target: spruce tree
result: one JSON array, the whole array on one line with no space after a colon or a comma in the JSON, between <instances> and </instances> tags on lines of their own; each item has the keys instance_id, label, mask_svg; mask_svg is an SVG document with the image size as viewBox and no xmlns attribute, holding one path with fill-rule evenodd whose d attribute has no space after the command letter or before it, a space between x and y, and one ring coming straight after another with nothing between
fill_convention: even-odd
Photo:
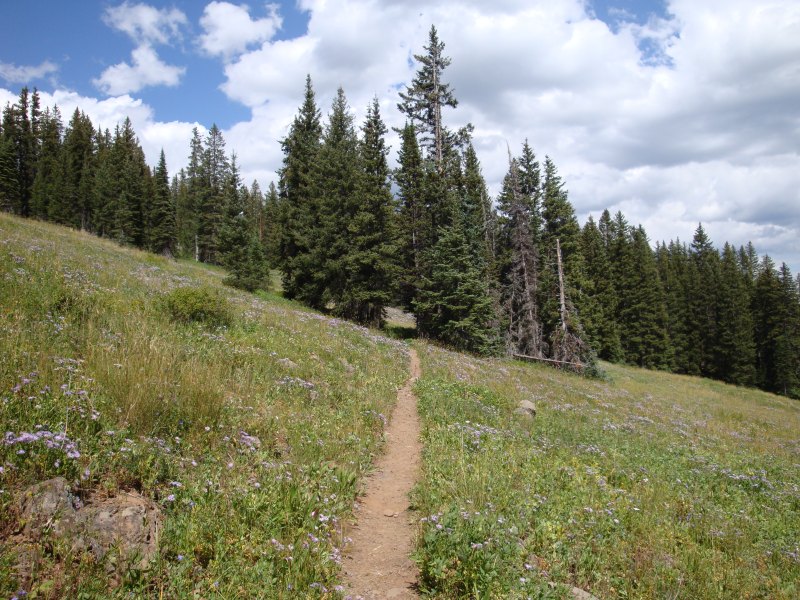
<instances>
[{"instance_id":1,"label":"spruce tree","mask_svg":"<svg viewBox=\"0 0 800 600\"><path fill-rule=\"evenodd\" d=\"M401 145L398 156L398 166L393 176L397 185L398 206L396 231L398 238L398 250L402 272L399 281L399 292L401 304L408 309L412 307L422 275L422 254L430 242L426 216L425 195L423 187L425 175L424 166L414 127L407 122L401 133Z\"/></svg>"},{"instance_id":2,"label":"spruce tree","mask_svg":"<svg viewBox=\"0 0 800 600\"><path fill-rule=\"evenodd\" d=\"M306 80L304 101L290 128L287 137L280 142L284 155L279 182L280 208L279 212L280 230L277 266L281 269L284 294L289 298L295 298L301 295L316 267L308 255L316 242L315 233L319 216L314 186L317 158L321 144L322 127L310 76Z\"/></svg>"},{"instance_id":3,"label":"spruce tree","mask_svg":"<svg viewBox=\"0 0 800 600\"><path fill-rule=\"evenodd\" d=\"M568 199L564 183L551 159L546 156L542 196L542 209L543 225L541 251L543 265L540 292L541 315L546 337L550 340L562 328L561 323L556 248L557 242L561 249L562 265L567 286L565 293L574 303L579 313L583 311L582 291L584 282L582 259L579 251L580 229L572 206Z\"/></svg>"},{"instance_id":4,"label":"spruce tree","mask_svg":"<svg viewBox=\"0 0 800 600\"><path fill-rule=\"evenodd\" d=\"M753 323L750 308L750 299L746 279L739 266L736 253L732 247L726 243L723 250L720 268L719 288L717 292L718 314L718 338L716 346L716 373L722 380L738 385L753 385L755 381L755 345L753 337Z\"/></svg>"},{"instance_id":5,"label":"spruce tree","mask_svg":"<svg viewBox=\"0 0 800 600\"><path fill-rule=\"evenodd\" d=\"M170 191L165 155L162 148L154 175L154 201L150 211L152 227L149 237L151 251L169 257L173 257L176 243L176 231L175 208Z\"/></svg>"},{"instance_id":6,"label":"spruce tree","mask_svg":"<svg viewBox=\"0 0 800 600\"><path fill-rule=\"evenodd\" d=\"M271 264L277 264L279 257L279 242L281 233L280 228L280 200L277 188L274 182L270 182L267 193L264 198L264 215L265 229L263 243L268 262Z\"/></svg>"},{"instance_id":7,"label":"spruce tree","mask_svg":"<svg viewBox=\"0 0 800 600\"><path fill-rule=\"evenodd\" d=\"M494 303L490 297L488 287L481 271L475 266L469 242L464 234L463 218L457 218L449 226L441 228L436 244L425 253L424 261L430 266L421 281L418 295L414 302L414 311L417 318L417 326L421 335L438 339L456 349L482 354L492 354L498 352L500 341Z\"/></svg>"},{"instance_id":8,"label":"spruce tree","mask_svg":"<svg viewBox=\"0 0 800 600\"><path fill-rule=\"evenodd\" d=\"M423 144L429 151L429 156L433 161L437 170L442 173L447 146L452 144L452 135L444 125L442 117L442 108L447 107L455 108L459 104L449 86L443 79L443 71L450 65L451 60L443 54L445 46L439 39L435 26L431 26L428 38L428 45L424 47L425 53L413 56L420 66L411 84L404 92L400 92L401 101L397 108L414 124Z\"/></svg>"},{"instance_id":9,"label":"spruce tree","mask_svg":"<svg viewBox=\"0 0 800 600\"><path fill-rule=\"evenodd\" d=\"M62 162L62 149L63 127L61 120L60 113L56 107L52 112L47 108L39 121L39 145L36 172L30 192L30 215L40 219L47 219L63 225L75 225L74 212L74 207L69 204L64 188L64 166Z\"/></svg>"},{"instance_id":10,"label":"spruce tree","mask_svg":"<svg viewBox=\"0 0 800 600\"><path fill-rule=\"evenodd\" d=\"M469 230L467 235L474 246L473 250L484 271L484 275L490 283L495 270L495 242L494 238L495 222L495 217L477 154L470 140L465 148L463 159L464 168L463 179L463 194L466 225Z\"/></svg>"},{"instance_id":11,"label":"spruce tree","mask_svg":"<svg viewBox=\"0 0 800 600\"><path fill-rule=\"evenodd\" d=\"M666 310L663 293L653 252L643 228L630 228L619 211L614 222L615 238L612 243L615 258L616 286L619 300L617 310L620 327L620 336L625 360L630 363L649 368L667 368L670 363Z\"/></svg>"},{"instance_id":12,"label":"spruce tree","mask_svg":"<svg viewBox=\"0 0 800 600\"><path fill-rule=\"evenodd\" d=\"M715 371L715 350L717 338L717 291L719 287L719 256L700 223L695 233L691 247L692 262L695 268L690 274L689 286L689 325L690 337L697 363L691 366L692 371L708 376L720 376Z\"/></svg>"},{"instance_id":13,"label":"spruce tree","mask_svg":"<svg viewBox=\"0 0 800 600\"><path fill-rule=\"evenodd\" d=\"M334 301L336 314L367 325L378 326L384 321L386 307L392 299L398 268L396 254L395 235L392 230L393 223L394 201L390 188L387 158L388 150L385 143L386 127L381 117L377 97L368 108L365 122L362 128L362 138L358 146L361 171L356 195L341 206L346 210L341 220L346 226L345 230L348 242L342 258L345 281Z\"/></svg>"},{"instance_id":14,"label":"spruce tree","mask_svg":"<svg viewBox=\"0 0 800 600\"><path fill-rule=\"evenodd\" d=\"M221 230L224 224L226 208L226 197L224 187L228 181L230 173L230 164L225 152L225 142L222 133L214 123L206 136L202 157L201 168L202 183L199 190L199 206L197 234L197 242L200 261L216 264L221 260L219 249Z\"/></svg>"},{"instance_id":15,"label":"spruce tree","mask_svg":"<svg viewBox=\"0 0 800 600\"><path fill-rule=\"evenodd\" d=\"M564 183L557 170L555 165L548 155L545 159L545 167L542 199L543 243L546 252L550 253L554 251L556 238L560 241L566 274L573 278L576 274L577 264L580 260L579 246L580 230L574 210L568 199Z\"/></svg>"},{"instance_id":16,"label":"spruce tree","mask_svg":"<svg viewBox=\"0 0 800 600\"><path fill-rule=\"evenodd\" d=\"M63 143L63 170L64 174L63 191L65 198L65 203L71 207L70 211L73 215L75 226L85 230L90 230L92 219L92 204L91 200L96 163L95 130L88 116L76 108L65 131Z\"/></svg>"},{"instance_id":17,"label":"spruce tree","mask_svg":"<svg viewBox=\"0 0 800 600\"><path fill-rule=\"evenodd\" d=\"M769 391L780 392L779 380L785 379L779 371L779 346L785 346L785 342L778 341L783 337L785 322L783 300L784 293L773 260L766 254L760 263L754 289L753 304L754 335L756 346L756 380L758 386Z\"/></svg>"},{"instance_id":18,"label":"spruce tree","mask_svg":"<svg viewBox=\"0 0 800 600\"><path fill-rule=\"evenodd\" d=\"M117 176L118 168L116 162L116 155L113 151L113 145L110 132L106 129L102 132L98 131L96 137L97 155L91 202L91 220L93 232L102 237L111 237L114 225L114 219L120 182Z\"/></svg>"},{"instance_id":19,"label":"spruce tree","mask_svg":"<svg viewBox=\"0 0 800 600\"><path fill-rule=\"evenodd\" d=\"M343 90L339 88L330 111L317 158L312 193L317 212L317 219L307 225L308 246L309 251L297 257L294 266L297 285L296 298L315 308L323 308L329 303L333 303L337 312L349 310L343 305L348 274L347 256L350 250L351 237L349 229L359 201L361 170L358 142L353 119Z\"/></svg>"},{"instance_id":20,"label":"spruce tree","mask_svg":"<svg viewBox=\"0 0 800 600\"><path fill-rule=\"evenodd\" d=\"M9 212L12 211L19 201L19 189L16 168L16 164L13 140L4 135L0 137L0 210Z\"/></svg>"},{"instance_id":21,"label":"spruce tree","mask_svg":"<svg viewBox=\"0 0 800 600\"><path fill-rule=\"evenodd\" d=\"M516 160L511 159L505 182L506 198L505 203L508 217L507 236L510 253L509 265L504 293L507 325L507 347L510 353L542 358L547 355L548 348L544 338L537 304L539 271L538 251L531 232L532 207L521 189L520 170Z\"/></svg>"},{"instance_id":22,"label":"spruce tree","mask_svg":"<svg viewBox=\"0 0 800 600\"><path fill-rule=\"evenodd\" d=\"M619 331L616 321L617 295L611 276L611 269L607 249L601 233L591 216L590 216L581 233L581 243L580 248L585 266L585 279L584 307L581 313L581 319L589 344L601 359L612 361L621 360L622 350Z\"/></svg>"},{"instance_id":23,"label":"spruce tree","mask_svg":"<svg viewBox=\"0 0 800 600\"><path fill-rule=\"evenodd\" d=\"M667 327L671 348L670 370L681 373L692 373L692 366L698 363L692 356L696 349L692 344L689 327L689 286L694 266L687 247L678 240L659 247L656 253L656 259L664 292L668 318Z\"/></svg>"},{"instance_id":24,"label":"spruce tree","mask_svg":"<svg viewBox=\"0 0 800 600\"><path fill-rule=\"evenodd\" d=\"M203 141L196 126L192 131L188 164L184 176L180 179L178 192L176 200L176 214L177 244L180 255L192 257L196 260L200 261L199 234L200 208L209 190L203 176Z\"/></svg>"}]
</instances>

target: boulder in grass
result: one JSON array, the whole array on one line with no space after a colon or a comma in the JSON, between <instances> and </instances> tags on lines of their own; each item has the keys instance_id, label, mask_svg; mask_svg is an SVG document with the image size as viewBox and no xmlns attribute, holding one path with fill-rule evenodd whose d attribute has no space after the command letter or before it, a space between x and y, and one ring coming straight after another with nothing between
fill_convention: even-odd
<instances>
[{"instance_id":1,"label":"boulder in grass","mask_svg":"<svg viewBox=\"0 0 800 600\"><path fill-rule=\"evenodd\" d=\"M534 403L530 401L526 400L519 401L518 407L514 411L515 414L521 415L526 417L531 418L535 417L536 413L536 407Z\"/></svg>"},{"instance_id":2,"label":"boulder in grass","mask_svg":"<svg viewBox=\"0 0 800 600\"><path fill-rule=\"evenodd\" d=\"M21 496L18 507L21 524L18 534L12 540L18 555L17 573L22 581L28 581L41 557L43 542L50 541L63 543L76 553L90 552L98 561L104 561L113 549L113 559L105 565L112 572L121 569L146 569L158 550L158 540L163 518L161 511L154 503L136 492L121 492L116 496L96 501L88 500L85 505L73 494L67 481L60 477L38 483L26 489Z\"/></svg>"}]
</instances>

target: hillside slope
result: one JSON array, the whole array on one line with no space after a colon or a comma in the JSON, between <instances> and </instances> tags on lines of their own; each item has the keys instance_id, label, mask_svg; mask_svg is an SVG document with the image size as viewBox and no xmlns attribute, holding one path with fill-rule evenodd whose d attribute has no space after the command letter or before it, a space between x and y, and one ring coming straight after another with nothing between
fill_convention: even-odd
<instances>
[{"instance_id":1,"label":"hillside slope","mask_svg":"<svg viewBox=\"0 0 800 600\"><path fill-rule=\"evenodd\" d=\"M253 598L342 597L340 522L350 515L362 478L382 444L385 422L407 373L407 346L366 329L303 309L277 296L244 294L221 285L222 271L192 262L173 262L69 230L0 214L0 518L0 594L10 597L21 588L40 598L78 597ZM610 365L608 381L589 380L543 366L465 356L416 341L423 374L415 386L423 425L423 469L412 499L419 518L416 555L422 593L441 598L566 598L573 585L603 598L797 598L800 587L800 402L700 379ZM108 499L138 496L161 514L158 550L146 570L130 568L118 548L101 560L47 523L33 552L19 496L33 484L58 477L70 483L76 505L99 506ZM536 417L515 412L522 399L536 403ZM207 315L192 308L199 290Z\"/></svg>"},{"instance_id":2,"label":"hillside slope","mask_svg":"<svg viewBox=\"0 0 800 600\"><path fill-rule=\"evenodd\" d=\"M600 598L789 599L800 596L800 402L707 380L605 364L610 381L589 380L544 366L497 360L481 360L419 344L423 376L416 387L423 424L424 474L415 495L422 518L418 553L423 588L443 597L564 598L573 585ZM536 403L535 418L514 413L522 399Z\"/></svg>"},{"instance_id":3,"label":"hillside slope","mask_svg":"<svg viewBox=\"0 0 800 600\"><path fill-rule=\"evenodd\" d=\"M365 329L301 309L278 298L260 298L221 286L221 272L198 264L176 263L62 228L0 215L0 425L5 438L0 447L0 510L4 545L0 554L0 594L8 598L21 587L42 597L106 597L131 593L155 597L291 597L323 594L338 585L341 540L338 519L350 513L359 480L381 444L384 421L407 374L406 346ZM16 495L32 483L63 476L84 505L112 496L138 492L163 513L158 557L147 572L117 568L110 578L92 553L81 552L53 533L38 541L44 551L32 554L21 581L13 568L25 546L18 533L22 528ZM182 288L207 290L220 325L175 321L192 303L170 293Z\"/></svg>"}]
</instances>

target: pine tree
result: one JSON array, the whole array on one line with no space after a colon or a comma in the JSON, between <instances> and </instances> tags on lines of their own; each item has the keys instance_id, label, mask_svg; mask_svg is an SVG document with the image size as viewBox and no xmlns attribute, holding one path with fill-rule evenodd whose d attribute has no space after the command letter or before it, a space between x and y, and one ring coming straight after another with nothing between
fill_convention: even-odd
<instances>
[{"instance_id":1,"label":"pine tree","mask_svg":"<svg viewBox=\"0 0 800 600\"><path fill-rule=\"evenodd\" d=\"M614 222L614 239L612 243L615 258L616 286L619 301L617 308L620 327L620 337L626 362L648 368L666 368L670 363L666 310L663 293L653 252L643 228L630 228L619 211Z\"/></svg>"},{"instance_id":2,"label":"pine tree","mask_svg":"<svg viewBox=\"0 0 800 600\"><path fill-rule=\"evenodd\" d=\"M334 301L336 314L367 325L379 326L384 320L386 307L391 300L397 274L395 235L392 231L394 202L389 183L388 150L385 144L386 127L381 117L377 97L368 108L365 122L362 129L363 137L358 147L361 170L359 185L355 197L341 205L345 212L341 221L347 225L348 246L342 258L345 281Z\"/></svg>"},{"instance_id":3,"label":"pine tree","mask_svg":"<svg viewBox=\"0 0 800 600\"><path fill-rule=\"evenodd\" d=\"M753 385L755 378L755 346L753 336L753 323L750 308L750 299L745 276L740 269L735 251L727 242L724 247L720 267L719 287L717 291L718 315L718 338L716 346L716 374L725 381L738 385Z\"/></svg>"},{"instance_id":4,"label":"pine tree","mask_svg":"<svg viewBox=\"0 0 800 600\"><path fill-rule=\"evenodd\" d=\"M594 348L600 358L611 361L616 361L622 359L622 350L618 326L616 322L617 294L614 288L607 248L604 243L602 233L590 216L582 231L580 248L585 266L586 282L584 309L581 313L581 320L590 346Z\"/></svg>"},{"instance_id":5,"label":"pine tree","mask_svg":"<svg viewBox=\"0 0 800 600\"><path fill-rule=\"evenodd\" d=\"M398 156L398 167L395 171L394 178L397 184L399 206L397 216L398 249L402 271L399 282L400 301L408 310L412 307L422 275L422 253L430 243L427 226L424 186L425 171L422 156L418 145L414 127L407 123L401 132L401 145Z\"/></svg>"},{"instance_id":6,"label":"pine tree","mask_svg":"<svg viewBox=\"0 0 800 600\"><path fill-rule=\"evenodd\" d=\"M656 257L659 273L664 292L668 318L667 329L671 347L670 370L681 373L692 373L692 365L696 365L698 361L692 357L696 349L692 344L689 328L689 284L695 267L690 257L688 247L679 241L670 241L668 246L662 245L657 249Z\"/></svg>"},{"instance_id":7,"label":"pine tree","mask_svg":"<svg viewBox=\"0 0 800 600\"><path fill-rule=\"evenodd\" d=\"M60 113L56 107L52 112L47 108L39 121L38 127L40 135L38 142L38 157L35 176L30 191L30 215L40 219L47 219L65 225L74 225L74 207L69 204L65 196L63 183L64 175L62 160L62 148L63 124L61 120Z\"/></svg>"},{"instance_id":8,"label":"pine tree","mask_svg":"<svg viewBox=\"0 0 800 600\"><path fill-rule=\"evenodd\" d=\"M19 189L16 168L16 161L13 140L4 135L0 137L0 210L10 212L19 204Z\"/></svg>"},{"instance_id":9,"label":"pine tree","mask_svg":"<svg viewBox=\"0 0 800 600\"><path fill-rule=\"evenodd\" d=\"M452 224L441 229L436 244L425 252L424 261L431 266L422 279L417 299L413 302L419 334L441 340L456 349L482 354L497 353L500 343L500 337L496 327L497 320L494 304L489 295L486 282L479 269L475 267L469 243L464 234L462 219L456 219Z\"/></svg>"},{"instance_id":10,"label":"pine tree","mask_svg":"<svg viewBox=\"0 0 800 600\"><path fill-rule=\"evenodd\" d=\"M154 176L154 200L151 210L151 217L152 229L150 233L150 247L152 251L173 258L176 242L176 232L175 209L170 191L165 155L162 148Z\"/></svg>"},{"instance_id":11,"label":"pine tree","mask_svg":"<svg viewBox=\"0 0 800 600\"><path fill-rule=\"evenodd\" d=\"M306 80L304 101L290 128L288 135L281 143L284 156L283 165L279 173L280 221L280 236L278 242L278 257L277 266L281 269L284 294L289 298L296 298L307 283L309 270L313 273L314 265L309 263L309 254L315 241L314 237L318 219L317 199L314 190L315 169L321 144L322 127L310 76Z\"/></svg>"},{"instance_id":12,"label":"pine tree","mask_svg":"<svg viewBox=\"0 0 800 600\"><path fill-rule=\"evenodd\" d=\"M225 152L225 142L222 133L214 123L206 136L202 157L201 168L202 183L199 188L199 206L197 236L198 253L201 261L215 264L220 261L219 248L221 230L224 224L224 217L226 210L226 198L224 188L230 174L230 164Z\"/></svg>"},{"instance_id":13,"label":"pine tree","mask_svg":"<svg viewBox=\"0 0 800 600\"><path fill-rule=\"evenodd\" d=\"M443 124L442 111L444 107L455 108L458 103L449 85L442 80L443 71L450 65L451 60L443 54L445 44L439 40L436 27L430 26L428 46L424 46L425 54L414 55L415 60L421 65L410 85L405 92L400 92L401 101L397 109L415 124L417 132L421 134L423 145L429 149L429 155L433 160L437 170L442 174L447 146L452 144L452 136Z\"/></svg>"},{"instance_id":14,"label":"pine tree","mask_svg":"<svg viewBox=\"0 0 800 600\"><path fill-rule=\"evenodd\" d=\"M508 239L510 255L507 283L504 290L506 314L508 324L507 345L510 353L540 358L546 356L548 348L544 339L537 302L538 296L538 252L531 232L530 223L532 216L531 205L521 191L520 170L516 160L511 159L505 182L507 211L508 215Z\"/></svg>"},{"instance_id":15,"label":"pine tree","mask_svg":"<svg viewBox=\"0 0 800 600\"><path fill-rule=\"evenodd\" d=\"M90 229L92 220L92 204L91 200L96 163L95 130L89 117L76 108L64 134L63 147L63 167L64 177L62 193L74 219L74 225L84 230Z\"/></svg>"},{"instance_id":16,"label":"pine tree","mask_svg":"<svg viewBox=\"0 0 800 600\"><path fill-rule=\"evenodd\" d=\"M719 256L700 223L695 233L691 247L692 260L696 269L691 275L689 291L689 324L691 343L698 361L692 370L706 376L717 376L714 359L717 334L717 301L716 294L719 284Z\"/></svg>"}]
</instances>

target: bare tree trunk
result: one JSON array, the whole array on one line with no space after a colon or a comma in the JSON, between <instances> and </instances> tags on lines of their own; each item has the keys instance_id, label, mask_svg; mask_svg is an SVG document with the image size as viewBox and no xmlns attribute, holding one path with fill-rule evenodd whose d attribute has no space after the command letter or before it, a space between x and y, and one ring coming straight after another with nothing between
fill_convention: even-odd
<instances>
[{"instance_id":1,"label":"bare tree trunk","mask_svg":"<svg viewBox=\"0 0 800 600\"><path fill-rule=\"evenodd\" d=\"M195 234L195 259L198 263L200 260L199 247L198 238L197 234Z\"/></svg>"},{"instance_id":2,"label":"bare tree trunk","mask_svg":"<svg viewBox=\"0 0 800 600\"><path fill-rule=\"evenodd\" d=\"M435 142L436 162L439 173L441 174L443 170L442 162L443 162L442 138L441 125L441 102L439 94L438 64L434 64L433 75L434 73L434 96L435 100L434 129Z\"/></svg>"},{"instance_id":3,"label":"bare tree trunk","mask_svg":"<svg viewBox=\"0 0 800 600\"><path fill-rule=\"evenodd\" d=\"M559 239L557 239L556 244L557 264L558 268L559 286L560 312L562 329L566 334L567 328L567 311L565 295L563 270L562 263L562 258Z\"/></svg>"}]
</instances>

